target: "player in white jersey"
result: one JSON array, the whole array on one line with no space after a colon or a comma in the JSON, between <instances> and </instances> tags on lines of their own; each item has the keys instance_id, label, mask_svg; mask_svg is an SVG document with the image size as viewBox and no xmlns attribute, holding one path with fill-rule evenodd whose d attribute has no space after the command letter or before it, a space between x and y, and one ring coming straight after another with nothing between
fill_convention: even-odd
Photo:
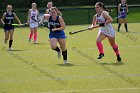
<instances>
[{"instance_id":1,"label":"player in white jersey","mask_svg":"<svg viewBox=\"0 0 140 93\"><path fill-rule=\"evenodd\" d=\"M29 9L28 16L28 22L27 23L29 24L30 28L29 41L30 43L31 41L31 39L34 33L34 44L38 43L36 42L37 38L37 32L38 24L35 20L37 20L38 20L39 16L39 11L36 9L37 5L36 3L32 3L32 7L33 8ZM36 19L34 20L32 19Z\"/></svg>"},{"instance_id":2,"label":"player in white jersey","mask_svg":"<svg viewBox=\"0 0 140 93\"><path fill-rule=\"evenodd\" d=\"M97 37L96 42L96 44L100 53L98 59L103 59L101 58L105 56L104 55L103 46L101 42L106 38L108 38L108 40L113 49L116 54L117 58L117 61L121 61L121 59L117 44L115 42L115 32L111 24L111 22L114 20L109 16L108 11L110 10L106 9L106 8L103 3L99 2L98 1L95 5L95 9L97 13L97 14L94 15L92 24L89 28L89 30L92 30L96 25L97 24L104 24L104 26L102 27L100 27Z\"/></svg>"},{"instance_id":3,"label":"player in white jersey","mask_svg":"<svg viewBox=\"0 0 140 93\"><path fill-rule=\"evenodd\" d=\"M45 14L50 14L51 16L50 9L51 8L53 7L53 3L52 2L48 2L47 4L47 8ZM62 17L62 13L56 8L57 14Z\"/></svg>"}]
</instances>

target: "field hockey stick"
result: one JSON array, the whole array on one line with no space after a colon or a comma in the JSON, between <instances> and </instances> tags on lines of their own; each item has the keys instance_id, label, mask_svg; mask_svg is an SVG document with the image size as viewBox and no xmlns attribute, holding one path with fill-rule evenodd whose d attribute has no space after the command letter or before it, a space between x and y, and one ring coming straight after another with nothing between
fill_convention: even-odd
<instances>
[{"instance_id":1,"label":"field hockey stick","mask_svg":"<svg viewBox=\"0 0 140 93\"><path fill-rule=\"evenodd\" d=\"M38 25L45 26L43 27L49 28L49 27L42 23L40 24L38 20L37 20L33 17L31 17L32 20L38 23Z\"/></svg>"},{"instance_id":2,"label":"field hockey stick","mask_svg":"<svg viewBox=\"0 0 140 93\"><path fill-rule=\"evenodd\" d=\"M77 34L75 33L83 32L89 30L89 28L85 28L85 29L72 32L69 32L70 35ZM96 28L101 27L101 25L100 25L93 27L93 29Z\"/></svg>"},{"instance_id":3,"label":"field hockey stick","mask_svg":"<svg viewBox=\"0 0 140 93\"><path fill-rule=\"evenodd\" d=\"M23 24L19 25L21 24L12 24L12 26L27 26L29 24L25 23Z\"/></svg>"},{"instance_id":4,"label":"field hockey stick","mask_svg":"<svg viewBox=\"0 0 140 93\"><path fill-rule=\"evenodd\" d=\"M72 32L69 32L70 35L75 34L81 32L83 32L89 29L87 28L84 29Z\"/></svg>"}]
</instances>

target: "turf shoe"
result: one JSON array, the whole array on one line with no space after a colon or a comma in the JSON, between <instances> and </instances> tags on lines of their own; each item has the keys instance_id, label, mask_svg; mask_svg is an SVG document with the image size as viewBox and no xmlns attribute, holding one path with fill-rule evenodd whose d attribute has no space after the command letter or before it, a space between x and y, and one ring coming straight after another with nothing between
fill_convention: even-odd
<instances>
[{"instance_id":1,"label":"turf shoe","mask_svg":"<svg viewBox=\"0 0 140 93\"><path fill-rule=\"evenodd\" d=\"M103 56L104 58L104 52L102 55L100 52L98 59L102 59Z\"/></svg>"},{"instance_id":2,"label":"turf shoe","mask_svg":"<svg viewBox=\"0 0 140 93\"><path fill-rule=\"evenodd\" d=\"M117 61L120 62L121 62L121 58L120 55L117 55Z\"/></svg>"}]
</instances>

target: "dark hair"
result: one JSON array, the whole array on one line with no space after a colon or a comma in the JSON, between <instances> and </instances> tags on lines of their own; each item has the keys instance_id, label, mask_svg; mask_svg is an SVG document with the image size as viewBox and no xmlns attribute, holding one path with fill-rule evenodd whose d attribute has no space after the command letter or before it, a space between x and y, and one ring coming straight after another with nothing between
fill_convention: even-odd
<instances>
[{"instance_id":1,"label":"dark hair","mask_svg":"<svg viewBox=\"0 0 140 93\"><path fill-rule=\"evenodd\" d=\"M107 9L103 3L101 2L100 2L95 3L104 9L104 10L108 12L113 12L111 10Z\"/></svg>"}]
</instances>

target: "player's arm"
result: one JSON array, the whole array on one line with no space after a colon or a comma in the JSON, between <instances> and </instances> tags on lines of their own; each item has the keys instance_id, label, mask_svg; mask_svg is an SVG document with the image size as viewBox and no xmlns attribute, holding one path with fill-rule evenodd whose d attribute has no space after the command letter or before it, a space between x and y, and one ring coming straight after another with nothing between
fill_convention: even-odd
<instances>
[{"instance_id":1,"label":"player's arm","mask_svg":"<svg viewBox=\"0 0 140 93\"><path fill-rule=\"evenodd\" d=\"M44 14L40 22L41 25L46 19L48 21L50 17L50 15L48 14Z\"/></svg>"},{"instance_id":2,"label":"player's arm","mask_svg":"<svg viewBox=\"0 0 140 93\"><path fill-rule=\"evenodd\" d=\"M105 24L108 24L114 21L112 20L114 19L110 18L112 17L107 14L103 12L103 16L106 20Z\"/></svg>"},{"instance_id":3,"label":"player's arm","mask_svg":"<svg viewBox=\"0 0 140 93\"><path fill-rule=\"evenodd\" d=\"M59 17L59 20L61 27L57 28L53 28L52 31L60 30L64 30L65 28L65 23L62 17Z\"/></svg>"},{"instance_id":4,"label":"player's arm","mask_svg":"<svg viewBox=\"0 0 140 93\"><path fill-rule=\"evenodd\" d=\"M2 24L4 25L5 24L4 20L6 16L6 13L4 13L1 19Z\"/></svg>"},{"instance_id":5,"label":"player's arm","mask_svg":"<svg viewBox=\"0 0 140 93\"><path fill-rule=\"evenodd\" d=\"M21 24L21 22L15 13L12 14L14 14L14 18L18 21L19 24Z\"/></svg>"},{"instance_id":6,"label":"player's arm","mask_svg":"<svg viewBox=\"0 0 140 93\"><path fill-rule=\"evenodd\" d=\"M37 9L37 20L40 21L39 16L39 11Z\"/></svg>"},{"instance_id":7,"label":"player's arm","mask_svg":"<svg viewBox=\"0 0 140 93\"><path fill-rule=\"evenodd\" d=\"M118 7L118 13L120 13L121 4L119 4Z\"/></svg>"},{"instance_id":8,"label":"player's arm","mask_svg":"<svg viewBox=\"0 0 140 93\"><path fill-rule=\"evenodd\" d=\"M93 19L91 26L87 29L92 30L96 25L96 15L94 15L93 18Z\"/></svg>"},{"instance_id":9,"label":"player's arm","mask_svg":"<svg viewBox=\"0 0 140 93\"><path fill-rule=\"evenodd\" d=\"M128 14L129 10L128 9L128 5L126 3L126 11Z\"/></svg>"},{"instance_id":10,"label":"player's arm","mask_svg":"<svg viewBox=\"0 0 140 93\"><path fill-rule=\"evenodd\" d=\"M27 22L28 25L30 21L31 12L31 8L28 13Z\"/></svg>"}]
</instances>

